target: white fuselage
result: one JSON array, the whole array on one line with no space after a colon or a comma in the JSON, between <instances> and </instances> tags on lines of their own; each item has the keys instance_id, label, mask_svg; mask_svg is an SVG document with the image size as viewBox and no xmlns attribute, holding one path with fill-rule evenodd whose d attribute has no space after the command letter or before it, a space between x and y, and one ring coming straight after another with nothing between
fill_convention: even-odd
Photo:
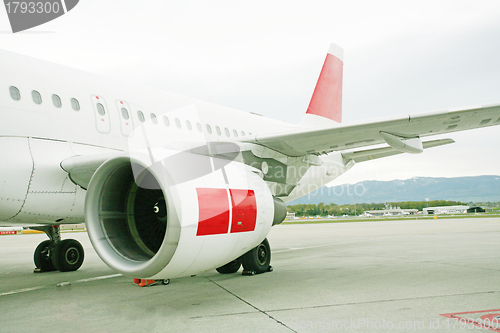
<instances>
[{"instance_id":1,"label":"white fuselage","mask_svg":"<svg viewBox=\"0 0 500 333\"><path fill-rule=\"evenodd\" d=\"M60 167L61 161L74 156L108 153L144 148L144 132L147 132L147 144L151 146L165 146L177 142L189 142L238 141L243 137L252 138L260 134L273 133L293 129L297 126L257 115L215 105L153 89L117 82L110 79L7 52L0 52L0 149L2 161L0 165L0 220L8 224L55 224L84 222L83 208L86 191L71 181L67 172ZM282 198L285 202L308 193L332 180L347 170L340 153L322 156L324 171L318 171L318 167L312 166L289 196ZM140 138L136 135L138 127L142 129ZM21 97L17 101L16 89Z\"/></svg>"}]
</instances>

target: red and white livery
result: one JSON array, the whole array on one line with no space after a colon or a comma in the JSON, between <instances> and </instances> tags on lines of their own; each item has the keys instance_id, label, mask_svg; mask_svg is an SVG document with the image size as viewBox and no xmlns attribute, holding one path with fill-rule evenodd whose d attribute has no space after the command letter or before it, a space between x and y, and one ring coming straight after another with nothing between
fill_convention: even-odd
<instances>
[{"instance_id":1,"label":"red and white livery","mask_svg":"<svg viewBox=\"0 0 500 333\"><path fill-rule=\"evenodd\" d=\"M271 254L266 237L273 225L281 223L286 215L285 203L314 191L353 167L356 163L403 153L420 153L424 149L452 143L451 139L427 140L434 135L500 124L500 105L492 105L468 109L399 116L394 118L342 124L342 105L343 50L335 45L331 45L310 103L301 122L296 125L151 89L118 82L102 77L8 52L0 52L0 153L0 222L8 226L22 225L45 231L49 238L38 246L35 252L35 264L40 271L79 269L83 261L83 248L77 241L60 238L59 225L85 222L91 242L103 261L118 272L135 278L162 279L193 275L201 271L217 268L220 273L234 273L242 266L249 273L261 273L269 270Z\"/></svg>"}]
</instances>

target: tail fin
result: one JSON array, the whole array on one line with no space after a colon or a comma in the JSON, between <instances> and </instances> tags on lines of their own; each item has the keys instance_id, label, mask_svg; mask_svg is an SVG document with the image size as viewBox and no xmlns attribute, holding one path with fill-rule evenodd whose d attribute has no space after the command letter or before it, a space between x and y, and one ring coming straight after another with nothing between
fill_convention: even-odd
<instances>
[{"instance_id":1,"label":"tail fin","mask_svg":"<svg viewBox=\"0 0 500 333\"><path fill-rule=\"evenodd\" d=\"M330 119L337 123L341 123L342 115L342 91L343 69L343 49L334 44L331 44L316 86L308 108L306 114L299 125L302 126L324 126L325 122L330 125L333 124L325 119Z\"/></svg>"}]
</instances>

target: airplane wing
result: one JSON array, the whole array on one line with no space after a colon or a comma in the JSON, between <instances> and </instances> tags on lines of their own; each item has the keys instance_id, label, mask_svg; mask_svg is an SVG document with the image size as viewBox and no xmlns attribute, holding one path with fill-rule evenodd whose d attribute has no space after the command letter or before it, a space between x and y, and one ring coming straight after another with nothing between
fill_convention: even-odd
<instances>
[{"instance_id":1,"label":"airplane wing","mask_svg":"<svg viewBox=\"0 0 500 333\"><path fill-rule=\"evenodd\" d=\"M342 152L342 156L347 160L353 160L357 163L376 159L386 157L392 156L404 153L395 149L391 147L383 147L381 148L344 152ZM455 141L451 139L443 139L439 140L426 141L422 143L423 149L425 149L444 145L454 143Z\"/></svg>"},{"instance_id":2,"label":"airplane wing","mask_svg":"<svg viewBox=\"0 0 500 333\"><path fill-rule=\"evenodd\" d=\"M435 135L454 132L500 124L500 105L495 105L476 107L467 109L422 113L372 121L366 121L348 124L340 124L326 128L306 128L267 135L257 135L252 139L242 139L242 141L253 143L269 148L289 156L299 157L312 154L317 155L386 143L396 152L419 153L429 145L422 142L420 138Z\"/></svg>"}]
</instances>

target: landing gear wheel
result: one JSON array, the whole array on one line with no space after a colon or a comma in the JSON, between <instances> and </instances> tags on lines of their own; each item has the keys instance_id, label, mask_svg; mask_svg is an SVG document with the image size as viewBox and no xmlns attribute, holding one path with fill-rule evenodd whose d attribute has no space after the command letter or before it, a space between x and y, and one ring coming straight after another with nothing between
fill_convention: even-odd
<instances>
[{"instance_id":1,"label":"landing gear wheel","mask_svg":"<svg viewBox=\"0 0 500 333\"><path fill-rule=\"evenodd\" d=\"M51 240L45 240L38 245L34 253L34 261L36 268L43 272L53 271L56 270L52 262L51 255Z\"/></svg>"},{"instance_id":2,"label":"landing gear wheel","mask_svg":"<svg viewBox=\"0 0 500 333\"><path fill-rule=\"evenodd\" d=\"M271 251L267 237L263 242L253 249L244 254L241 258L241 262L243 266L245 272L253 272L256 274L260 274L269 271L270 264L271 258ZM248 275L253 275L252 273Z\"/></svg>"},{"instance_id":3,"label":"landing gear wheel","mask_svg":"<svg viewBox=\"0 0 500 333\"><path fill-rule=\"evenodd\" d=\"M236 273L239 269L241 267L241 263L239 259L236 259L216 269L220 274L229 274Z\"/></svg>"},{"instance_id":4,"label":"landing gear wheel","mask_svg":"<svg viewBox=\"0 0 500 333\"><path fill-rule=\"evenodd\" d=\"M52 261L55 268L62 272L70 271L74 271L78 269L82 265L84 258L84 251L82 245L78 241L71 239L66 239L56 244L52 258Z\"/></svg>"}]
</instances>

